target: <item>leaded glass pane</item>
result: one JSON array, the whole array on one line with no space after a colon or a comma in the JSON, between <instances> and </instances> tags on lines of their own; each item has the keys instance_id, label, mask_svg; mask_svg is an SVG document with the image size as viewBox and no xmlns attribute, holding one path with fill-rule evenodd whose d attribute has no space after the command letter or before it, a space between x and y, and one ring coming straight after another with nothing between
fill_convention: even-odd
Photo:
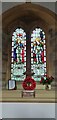
<instances>
[{"instance_id":1,"label":"leaded glass pane","mask_svg":"<svg viewBox=\"0 0 57 120\"><path fill-rule=\"evenodd\" d=\"M26 71L26 34L22 28L18 28L13 32L12 39L12 52L11 56L12 54L11 63L11 77L12 81L13 79L19 81L20 81L24 80L25 76L23 73Z\"/></svg>"},{"instance_id":2,"label":"leaded glass pane","mask_svg":"<svg viewBox=\"0 0 57 120\"><path fill-rule=\"evenodd\" d=\"M45 35L44 31L40 28L37 28L33 30L31 36L31 72L33 69L34 74L33 77L36 81L40 81L42 76L44 76L46 73L46 50L45 39ZM45 56L45 57L44 58L44 56Z\"/></svg>"},{"instance_id":3,"label":"leaded glass pane","mask_svg":"<svg viewBox=\"0 0 57 120\"><path fill-rule=\"evenodd\" d=\"M44 51L44 56L46 56L46 51Z\"/></svg>"}]
</instances>

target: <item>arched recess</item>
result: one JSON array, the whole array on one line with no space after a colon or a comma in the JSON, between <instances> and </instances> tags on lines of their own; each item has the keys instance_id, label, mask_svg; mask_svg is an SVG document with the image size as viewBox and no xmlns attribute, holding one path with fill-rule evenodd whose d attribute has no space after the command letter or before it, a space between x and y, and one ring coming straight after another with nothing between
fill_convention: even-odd
<instances>
[{"instance_id":1,"label":"arched recess","mask_svg":"<svg viewBox=\"0 0 57 120\"><path fill-rule=\"evenodd\" d=\"M39 5L32 4L30 3L25 4L27 3L20 5L19 5L13 8L12 8L4 13L2 15L2 25L3 31L9 36L9 40L7 37L8 50L7 48L8 58L7 63L9 67L7 67L7 73L6 73L8 77L7 76L7 80L10 79L11 74L10 71L11 55L11 50L10 52L11 48L11 37L14 30L18 27L21 27L19 26L22 22L23 29L26 31L27 35L27 41L29 40L30 41L30 37L29 33L32 33L30 32L32 28L37 24L35 23L39 24L36 26L38 26L44 30L46 34L47 50L47 72L49 73L50 70L51 72L51 67L49 67L50 62L49 53L49 45L48 38L49 36L48 31L50 27L51 26L55 24L55 14L51 11ZM5 34L5 38L6 39L6 36ZM29 69L29 64L28 67ZM7 41L5 40L5 42ZM28 41L27 44L28 43L29 43ZM28 48L28 44L27 45ZM16 14L13 14L14 13ZM28 52L28 49L27 50ZM29 56L28 57L29 59Z\"/></svg>"},{"instance_id":2,"label":"arched recess","mask_svg":"<svg viewBox=\"0 0 57 120\"><path fill-rule=\"evenodd\" d=\"M8 28L10 24L11 24L18 19L20 20L18 21L22 21L28 25L29 24L33 22L31 21L34 21L39 20L40 22L43 21L44 21L44 22L47 26L48 27L50 25L55 24L55 13L54 13L46 8L42 7L42 6L30 3L24 3L24 4L16 6L15 7L10 9L4 13L2 14L2 18L3 22L2 20L3 24L3 28L5 29L5 32ZM14 13L16 14L13 14Z\"/></svg>"}]
</instances>

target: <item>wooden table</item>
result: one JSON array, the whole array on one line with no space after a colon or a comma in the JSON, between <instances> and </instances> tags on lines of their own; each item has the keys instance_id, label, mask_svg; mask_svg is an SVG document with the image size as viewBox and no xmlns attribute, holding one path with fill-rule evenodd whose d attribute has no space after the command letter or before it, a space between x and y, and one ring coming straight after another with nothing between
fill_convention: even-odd
<instances>
[{"instance_id":1,"label":"wooden table","mask_svg":"<svg viewBox=\"0 0 57 120\"><path fill-rule=\"evenodd\" d=\"M33 90L23 90L22 93L22 99L23 97L24 96L33 96L35 99L35 91Z\"/></svg>"}]
</instances>

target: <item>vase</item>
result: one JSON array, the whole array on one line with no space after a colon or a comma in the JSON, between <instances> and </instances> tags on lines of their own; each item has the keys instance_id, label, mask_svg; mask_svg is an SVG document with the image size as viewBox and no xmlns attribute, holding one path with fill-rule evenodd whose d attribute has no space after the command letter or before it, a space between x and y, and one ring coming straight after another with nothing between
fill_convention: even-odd
<instances>
[{"instance_id":1,"label":"vase","mask_svg":"<svg viewBox=\"0 0 57 120\"><path fill-rule=\"evenodd\" d=\"M46 90L51 90L51 85L47 84L46 85Z\"/></svg>"},{"instance_id":2,"label":"vase","mask_svg":"<svg viewBox=\"0 0 57 120\"><path fill-rule=\"evenodd\" d=\"M51 85L48 85L48 89L51 90Z\"/></svg>"}]
</instances>

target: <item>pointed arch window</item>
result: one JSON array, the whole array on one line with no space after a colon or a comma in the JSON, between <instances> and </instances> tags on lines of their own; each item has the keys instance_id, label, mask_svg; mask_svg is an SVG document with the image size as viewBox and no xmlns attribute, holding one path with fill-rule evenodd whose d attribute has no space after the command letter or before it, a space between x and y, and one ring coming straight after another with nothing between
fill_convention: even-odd
<instances>
[{"instance_id":1,"label":"pointed arch window","mask_svg":"<svg viewBox=\"0 0 57 120\"><path fill-rule=\"evenodd\" d=\"M34 74L33 78L37 81L40 81L42 76L44 77L46 74L46 46L45 33L41 28L36 28L32 31L31 36L31 71L35 72L34 73Z\"/></svg>"},{"instance_id":2,"label":"pointed arch window","mask_svg":"<svg viewBox=\"0 0 57 120\"><path fill-rule=\"evenodd\" d=\"M23 73L26 71L26 35L25 31L21 28L17 28L13 33L12 38L12 48L11 61L11 78L12 80L16 80L19 81L24 80L25 76Z\"/></svg>"},{"instance_id":3,"label":"pointed arch window","mask_svg":"<svg viewBox=\"0 0 57 120\"><path fill-rule=\"evenodd\" d=\"M12 39L12 47L11 62L11 79L14 80L20 81L24 80L26 76L32 74L30 73L34 73L35 74L31 77L33 77L35 81L40 81L42 76L45 78L46 72L47 72L46 69L46 45L45 32L40 28L36 28L32 31L31 35L31 39L32 40L28 41L29 40L28 33L26 34L24 30L22 28L18 28L13 32ZM31 52L30 50L31 48Z\"/></svg>"}]
</instances>

